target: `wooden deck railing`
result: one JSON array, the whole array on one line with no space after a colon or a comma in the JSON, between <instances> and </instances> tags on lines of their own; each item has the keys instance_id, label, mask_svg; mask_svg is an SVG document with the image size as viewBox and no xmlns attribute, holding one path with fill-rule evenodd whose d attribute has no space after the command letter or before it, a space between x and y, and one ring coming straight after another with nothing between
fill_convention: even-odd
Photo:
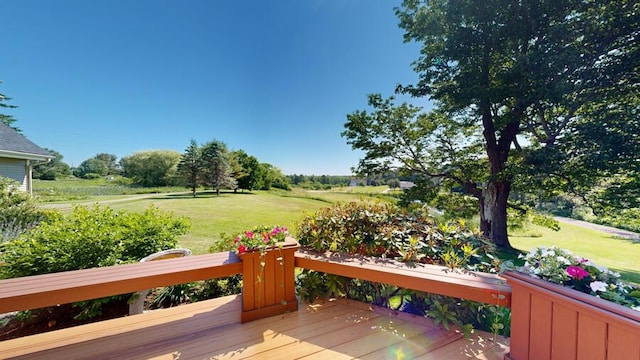
<instances>
[{"instance_id":1,"label":"wooden deck railing","mask_svg":"<svg viewBox=\"0 0 640 360\"><path fill-rule=\"evenodd\" d=\"M0 314L13 311L26 310L134 292L155 287L159 287L180 284L195 281L230 276L242 273L243 267L240 259L233 252L193 256L156 261L80 270L0 280Z\"/></svg>"},{"instance_id":2,"label":"wooden deck railing","mask_svg":"<svg viewBox=\"0 0 640 360\"><path fill-rule=\"evenodd\" d=\"M304 268L336 275L392 285L403 288L454 297L507 307L511 305L511 289L504 279L495 274L457 270L452 270L442 266L405 263L388 259L330 253L322 253L300 250L296 254L296 267Z\"/></svg>"},{"instance_id":3,"label":"wooden deck railing","mask_svg":"<svg viewBox=\"0 0 640 360\"><path fill-rule=\"evenodd\" d=\"M445 267L423 266L413 266L388 260L314 253L297 249L297 243L288 244L262 259L252 254L237 255L231 252L201 255L99 268L56 273L4 280L0 280L0 313L37 308L134 292L150 288L180 284L195 281L243 274L242 312L237 322L244 322L297 310L294 286L295 267L310 269L355 278L390 284L402 287L506 306L510 305L510 289L497 276L475 273L462 274L449 271ZM29 344L30 348L49 348L59 341L55 331L46 336L46 344ZM106 325L105 332L116 331L115 325ZM0 341L0 349L4 347Z\"/></svg>"}]
</instances>

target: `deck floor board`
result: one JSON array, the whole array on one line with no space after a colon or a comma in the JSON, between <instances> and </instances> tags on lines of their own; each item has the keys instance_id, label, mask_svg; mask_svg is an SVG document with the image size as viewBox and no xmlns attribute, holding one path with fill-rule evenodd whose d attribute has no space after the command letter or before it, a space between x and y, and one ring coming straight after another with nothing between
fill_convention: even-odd
<instances>
[{"instance_id":1,"label":"deck floor board","mask_svg":"<svg viewBox=\"0 0 640 360\"><path fill-rule=\"evenodd\" d=\"M457 359L501 359L508 350L508 339L499 338L497 342L490 341L490 335L485 333L475 334L471 340L464 339L460 334L435 327L429 319L388 310L349 300L322 301L312 304L299 303L299 311L243 324L239 322L241 305L239 296L231 296L173 308L153 311L143 314L0 342L0 358L25 359L243 359L251 358L278 359L386 359L390 358Z\"/></svg>"}]
</instances>

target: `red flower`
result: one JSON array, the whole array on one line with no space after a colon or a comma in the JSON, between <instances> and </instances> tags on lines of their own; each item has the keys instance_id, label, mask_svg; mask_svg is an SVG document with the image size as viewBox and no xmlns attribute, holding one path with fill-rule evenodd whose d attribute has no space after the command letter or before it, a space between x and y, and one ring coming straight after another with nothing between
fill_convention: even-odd
<instances>
[{"instance_id":1,"label":"red flower","mask_svg":"<svg viewBox=\"0 0 640 360\"><path fill-rule=\"evenodd\" d=\"M243 245L239 245L238 248L238 253L245 253L246 251L246 247Z\"/></svg>"},{"instance_id":2,"label":"red flower","mask_svg":"<svg viewBox=\"0 0 640 360\"><path fill-rule=\"evenodd\" d=\"M571 277L575 279L580 280L589 275L589 273L584 269L580 267L574 266L569 266L566 270L567 274Z\"/></svg>"}]
</instances>

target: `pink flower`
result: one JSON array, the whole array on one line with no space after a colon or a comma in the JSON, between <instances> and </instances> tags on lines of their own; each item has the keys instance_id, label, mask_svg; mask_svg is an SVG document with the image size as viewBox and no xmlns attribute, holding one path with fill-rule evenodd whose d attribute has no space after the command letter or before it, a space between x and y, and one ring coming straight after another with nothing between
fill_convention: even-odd
<instances>
[{"instance_id":1,"label":"pink flower","mask_svg":"<svg viewBox=\"0 0 640 360\"><path fill-rule=\"evenodd\" d=\"M589 275L587 271L580 267L576 266L569 266L566 270L567 274L571 277L575 279L580 280Z\"/></svg>"},{"instance_id":2,"label":"pink flower","mask_svg":"<svg viewBox=\"0 0 640 360\"><path fill-rule=\"evenodd\" d=\"M246 231L245 234L247 237L251 239L252 237L253 239L254 233L250 231Z\"/></svg>"},{"instance_id":3,"label":"pink flower","mask_svg":"<svg viewBox=\"0 0 640 360\"><path fill-rule=\"evenodd\" d=\"M240 240L240 236L238 236L234 239L234 243L237 244Z\"/></svg>"}]
</instances>

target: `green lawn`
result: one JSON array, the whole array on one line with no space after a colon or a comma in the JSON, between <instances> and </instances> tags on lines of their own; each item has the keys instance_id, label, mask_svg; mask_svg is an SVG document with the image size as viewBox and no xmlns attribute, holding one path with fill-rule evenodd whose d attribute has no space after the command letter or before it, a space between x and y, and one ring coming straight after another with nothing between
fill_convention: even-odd
<instances>
[{"instance_id":1,"label":"green lawn","mask_svg":"<svg viewBox=\"0 0 640 360\"><path fill-rule=\"evenodd\" d=\"M561 223L561 230L557 232L546 228L533 226L528 231L511 234L509 239L513 247L526 252L535 247L544 246L555 246L570 250L576 255L583 256L599 265L608 267L613 270L620 272L624 278L640 285L640 242L621 238L602 232L581 227L573 224Z\"/></svg>"},{"instance_id":2,"label":"green lawn","mask_svg":"<svg viewBox=\"0 0 640 360\"><path fill-rule=\"evenodd\" d=\"M108 204L114 209L132 211L141 211L152 204L162 210L173 212L174 214L187 217L191 220L192 226L190 233L180 237L179 245L190 249L196 254L206 253L210 246L222 238L222 234L233 235L257 225L281 225L286 226L293 230L297 222L307 214L338 201L357 200L361 197L352 196L314 195L307 197L302 196L297 197L287 193L276 193L261 191L250 193L223 193L219 196L209 192L200 194L195 198L188 194L182 195L160 195L146 199Z\"/></svg>"}]
</instances>

